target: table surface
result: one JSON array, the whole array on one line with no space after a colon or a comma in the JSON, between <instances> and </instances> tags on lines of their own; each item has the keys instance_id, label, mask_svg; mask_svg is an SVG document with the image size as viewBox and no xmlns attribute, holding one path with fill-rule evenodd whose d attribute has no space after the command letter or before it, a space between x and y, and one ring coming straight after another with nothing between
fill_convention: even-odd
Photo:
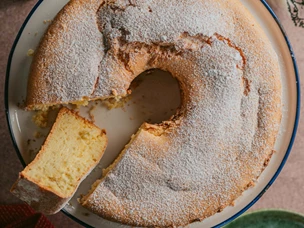
<instances>
[{"instance_id":1,"label":"table surface","mask_svg":"<svg viewBox=\"0 0 304 228\"><path fill-rule=\"evenodd\" d=\"M12 185L17 178L19 173L23 168L14 149L7 126L4 108L4 90L6 67L9 52L18 31L27 15L37 0L0 0L0 45L1 49L0 56L0 104L2 104L0 108L0 155L1 159L0 170L0 204L6 204L21 203L21 201L12 195L9 190ZM304 214L304 202L303 198L304 188L304 154L302 151L304 144L304 122L300 121L298 132L291 154L285 166L276 181L255 205L249 210L254 210L264 208L279 208L291 210ZM294 26L287 11L284 7L285 1L282 1L282 4L271 4L272 2L277 3L277 0L268 0L279 17L289 37L295 52L297 58L300 74L304 73L304 28ZM55 227L82 227L61 212L48 217ZM304 92L304 79L300 86ZM301 115L304 109L302 104Z\"/></svg>"}]
</instances>

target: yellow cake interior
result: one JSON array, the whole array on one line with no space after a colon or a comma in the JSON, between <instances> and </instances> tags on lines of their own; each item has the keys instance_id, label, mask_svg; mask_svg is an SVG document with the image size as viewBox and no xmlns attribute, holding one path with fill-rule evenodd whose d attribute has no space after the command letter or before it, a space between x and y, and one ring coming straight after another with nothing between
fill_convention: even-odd
<instances>
[{"instance_id":1,"label":"yellow cake interior","mask_svg":"<svg viewBox=\"0 0 304 228\"><path fill-rule=\"evenodd\" d=\"M51 131L40 151L33 162L29 164L21 174L32 182L36 183L50 191L51 191L62 197L68 197L73 194L79 183L94 166L98 163L102 156L107 143L107 139L104 132L97 127L96 126L64 108L64 109L60 111Z\"/></svg>"}]
</instances>

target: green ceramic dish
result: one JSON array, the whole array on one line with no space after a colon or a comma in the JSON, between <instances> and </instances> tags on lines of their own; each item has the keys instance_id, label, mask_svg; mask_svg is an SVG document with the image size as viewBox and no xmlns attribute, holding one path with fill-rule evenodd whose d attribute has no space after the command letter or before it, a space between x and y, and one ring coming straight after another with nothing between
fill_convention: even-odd
<instances>
[{"instance_id":1,"label":"green ceramic dish","mask_svg":"<svg viewBox=\"0 0 304 228\"><path fill-rule=\"evenodd\" d=\"M261 210L245 214L232 222L225 226L225 228L245 228L243 227L250 228L304 228L304 215L302 215L292 212L281 210L274 209L270 209L268 210Z\"/></svg>"}]
</instances>

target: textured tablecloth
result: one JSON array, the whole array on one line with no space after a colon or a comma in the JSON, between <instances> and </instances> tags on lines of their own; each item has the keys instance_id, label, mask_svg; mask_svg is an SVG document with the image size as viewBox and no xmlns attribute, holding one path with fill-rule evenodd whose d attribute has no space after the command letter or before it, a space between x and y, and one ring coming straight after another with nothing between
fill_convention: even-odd
<instances>
[{"instance_id":1,"label":"textured tablecloth","mask_svg":"<svg viewBox=\"0 0 304 228\"><path fill-rule=\"evenodd\" d=\"M1 48L0 55L0 147L0 204L9 204L18 203L22 202L12 195L9 190L13 183L17 178L18 174L23 168L19 161L11 141L5 117L4 106L4 90L6 66L9 52L18 31L27 15L37 0L0 0L0 46ZM291 153L286 165L275 182L263 196L250 210L265 208L278 208L289 209L304 214L304 154L303 150L304 146L304 122L300 121L298 133ZM267 0L279 17L288 35L294 49L295 54L297 58L300 74L304 73L304 6L293 0ZM53 224L57 227L82 227L76 223L60 212L60 213L48 217ZM304 78L301 84L302 91L304 91ZM288 10L287 3L290 5L291 14ZM303 106L300 113L303 114Z\"/></svg>"}]
</instances>

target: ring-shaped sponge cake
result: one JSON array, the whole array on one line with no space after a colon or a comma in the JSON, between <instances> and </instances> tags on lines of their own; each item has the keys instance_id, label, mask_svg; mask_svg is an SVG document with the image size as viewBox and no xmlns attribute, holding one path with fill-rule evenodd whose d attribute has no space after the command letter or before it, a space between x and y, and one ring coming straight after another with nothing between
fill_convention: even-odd
<instances>
[{"instance_id":1,"label":"ring-shaped sponge cake","mask_svg":"<svg viewBox=\"0 0 304 228\"><path fill-rule=\"evenodd\" d=\"M182 95L182 106L171 119L157 125L144 123L102 179L96 182L90 193L81 199L82 205L104 218L136 226L172 226L185 225L208 217L230 205L250 186L254 183L268 163L272 153L281 118L281 82L279 66L276 54L266 36L257 23L240 1L230 0L71 0L60 12L49 27L34 56L28 86L27 109L44 109L55 104L82 103L96 99L119 98L127 95L130 84L135 77L146 70L157 68L171 73L179 82Z\"/></svg>"}]
</instances>

